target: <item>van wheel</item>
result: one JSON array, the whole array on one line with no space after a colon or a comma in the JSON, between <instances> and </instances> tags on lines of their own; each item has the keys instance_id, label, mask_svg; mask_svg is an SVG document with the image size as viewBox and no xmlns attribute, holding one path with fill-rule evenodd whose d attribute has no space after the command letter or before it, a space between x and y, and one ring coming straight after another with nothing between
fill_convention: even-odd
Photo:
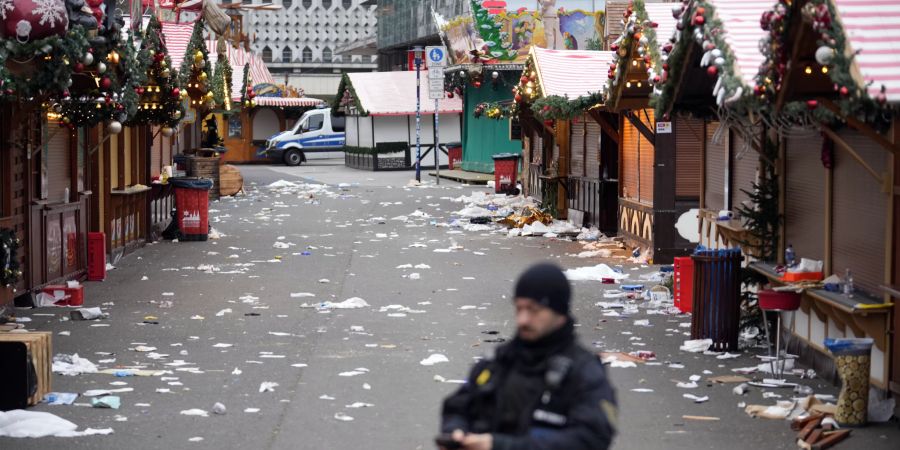
<instances>
[{"instance_id":1,"label":"van wheel","mask_svg":"<svg viewBox=\"0 0 900 450\"><path fill-rule=\"evenodd\" d=\"M289 151L285 152L283 159L284 159L284 163L288 166L297 166L301 164L304 159L302 155L299 151L294 149Z\"/></svg>"}]
</instances>

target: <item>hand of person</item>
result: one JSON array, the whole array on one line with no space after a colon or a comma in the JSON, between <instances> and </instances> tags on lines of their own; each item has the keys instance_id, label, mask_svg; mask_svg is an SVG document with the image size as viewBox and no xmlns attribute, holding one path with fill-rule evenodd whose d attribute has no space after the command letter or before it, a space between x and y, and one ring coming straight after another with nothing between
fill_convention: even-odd
<instances>
[{"instance_id":1,"label":"hand of person","mask_svg":"<svg viewBox=\"0 0 900 450\"><path fill-rule=\"evenodd\" d=\"M459 444L452 447L443 446L439 446L439 450L450 450L455 449L464 448L462 443L466 435L464 431L457 429L451 435L451 439Z\"/></svg>"},{"instance_id":2,"label":"hand of person","mask_svg":"<svg viewBox=\"0 0 900 450\"><path fill-rule=\"evenodd\" d=\"M470 450L492 450L493 444L493 436L490 434L469 434L464 436L461 441L463 449ZM456 437L455 433L453 437Z\"/></svg>"}]
</instances>

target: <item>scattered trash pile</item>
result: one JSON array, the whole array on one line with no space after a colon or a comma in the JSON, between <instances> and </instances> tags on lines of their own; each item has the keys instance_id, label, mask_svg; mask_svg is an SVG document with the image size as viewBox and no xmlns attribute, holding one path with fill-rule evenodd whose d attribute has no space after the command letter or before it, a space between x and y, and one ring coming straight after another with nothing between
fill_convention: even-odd
<instances>
[{"instance_id":1,"label":"scattered trash pile","mask_svg":"<svg viewBox=\"0 0 900 450\"><path fill-rule=\"evenodd\" d=\"M533 199L523 196L508 196L504 194L495 194L479 191L469 196L463 196L448 199L454 202L465 204L465 207L453 213L454 218L448 226L462 228L467 231L481 231L506 232L509 237L524 236L541 236L551 238L565 238L583 241L611 241L594 228L589 229L576 226L570 222L555 219L548 213L540 209ZM594 248L589 250L599 250Z\"/></svg>"}]
</instances>

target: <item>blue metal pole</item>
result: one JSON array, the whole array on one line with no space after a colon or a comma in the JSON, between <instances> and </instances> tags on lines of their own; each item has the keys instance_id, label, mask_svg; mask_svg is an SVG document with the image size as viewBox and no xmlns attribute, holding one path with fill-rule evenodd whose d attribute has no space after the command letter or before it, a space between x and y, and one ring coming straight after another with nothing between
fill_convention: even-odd
<instances>
[{"instance_id":1,"label":"blue metal pole","mask_svg":"<svg viewBox=\"0 0 900 450\"><path fill-rule=\"evenodd\" d=\"M434 155L436 180L436 184L440 185L440 159L439 154L440 150L439 143L439 100L435 98L434 123L434 149L433 147Z\"/></svg>"},{"instance_id":2,"label":"blue metal pole","mask_svg":"<svg viewBox=\"0 0 900 450\"><path fill-rule=\"evenodd\" d=\"M421 69L421 65L422 61L421 56L422 49L418 46L414 48L415 56L414 60L416 68L416 97L417 101L416 110L416 162L415 166L416 170L416 178L417 182L421 182L420 162L421 158Z\"/></svg>"}]
</instances>

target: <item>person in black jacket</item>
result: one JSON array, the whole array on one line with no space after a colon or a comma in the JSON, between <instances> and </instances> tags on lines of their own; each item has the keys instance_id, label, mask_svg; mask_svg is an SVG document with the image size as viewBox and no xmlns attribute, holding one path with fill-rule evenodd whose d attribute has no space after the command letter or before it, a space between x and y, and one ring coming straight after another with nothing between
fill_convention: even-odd
<instances>
[{"instance_id":1,"label":"person in black jacket","mask_svg":"<svg viewBox=\"0 0 900 450\"><path fill-rule=\"evenodd\" d=\"M581 450L601 450L609 448L614 435L617 410L614 392L599 357L577 344L569 308L571 288L563 272L556 265L541 263L532 267L522 274L516 285L514 299L516 311L517 334L514 340L499 347L494 358L486 358L476 364L464 385L444 401L442 416L442 438L438 440L441 449L492 450Z\"/></svg>"}]
</instances>

